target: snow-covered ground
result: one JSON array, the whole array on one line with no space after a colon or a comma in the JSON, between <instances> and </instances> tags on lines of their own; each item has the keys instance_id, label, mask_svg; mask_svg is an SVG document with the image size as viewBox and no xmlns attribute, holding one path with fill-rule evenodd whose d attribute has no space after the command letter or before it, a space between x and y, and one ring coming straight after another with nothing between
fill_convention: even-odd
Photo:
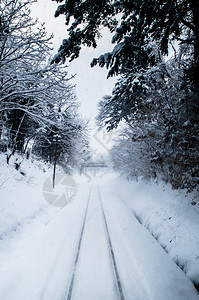
<instances>
[{"instance_id":1,"label":"snow-covered ground","mask_svg":"<svg viewBox=\"0 0 199 300\"><path fill-rule=\"evenodd\" d=\"M111 192L115 199L117 198L124 202L132 211L136 217L150 232L157 240L169 255L195 284L199 286L199 202L195 200L195 195L191 194L186 195L184 191L173 191L170 186L161 182L157 183L153 182L146 184L141 181L137 182L129 182L124 179L116 176L109 187Z\"/></svg>"},{"instance_id":2,"label":"snow-covered ground","mask_svg":"<svg viewBox=\"0 0 199 300\"><path fill-rule=\"evenodd\" d=\"M22 166L26 173L26 177L14 169L13 161L7 167L4 156L0 155L0 279L0 299L7 300L68 299L86 300L137 299L141 300L190 299L199 299L199 296L190 280L176 265L170 257L174 253L178 253L180 259L186 259L187 273L192 280L198 274L197 259L197 250L199 221L196 220L197 212L197 206L191 206L188 201L180 205L178 195L167 189L163 193L161 186L147 185L140 183L128 182L114 174L104 173L90 173L90 176L74 176L77 186L77 193L75 199L65 207L57 207L48 204L42 192L44 183L52 172L52 168L48 165L38 161L24 160ZM170 248L166 248L169 255L157 244L167 241L172 231L173 242L169 242ZM154 237L160 230L158 243L154 238L144 226L140 224L133 213L154 233ZM177 233L180 238L182 244L178 244Z\"/></svg>"}]
</instances>

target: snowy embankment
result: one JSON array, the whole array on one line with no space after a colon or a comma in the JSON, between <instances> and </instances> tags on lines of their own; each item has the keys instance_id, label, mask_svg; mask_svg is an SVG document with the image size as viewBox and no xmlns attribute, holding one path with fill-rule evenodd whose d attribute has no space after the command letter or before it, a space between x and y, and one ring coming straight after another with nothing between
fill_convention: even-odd
<instances>
[{"instance_id":1,"label":"snowy embankment","mask_svg":"<svg viewBox=\"0 0 199 300\"><path fill-rule=\"evenodd\" d=\"M46 177L51 175L52 171L52 167L51 166L33 159L24 159L20 156L15 156L11 158L9 166L6 163L6 158L4 154L0 154L0 212L1 216L0 221L0 240L5 240L11 238L15 234L22 230L24 226L32 220L44 214L50 213L48 209L51 209L44 200L42 196L42 186ZM21 165L20 169L17 171L15 167L16 158ZM26 174L25 176L20 173L19 170Z\"/></svg>"},{"instance_id":2,"label":"snowy embankment","mask_svg":"<svg viewBox=\"0 0 199 300\"><path fill-rule=\"evenodd\" d=\"M170 186L165 184L152 182L147 184L142 181L127 181L123 178L119 177L115 177L110 188L113 195L123 201L132 211L141 224L143 224L156 239L169 255L176 263L194 283L199 288L199 203L196 199L192 202L193 194L187 195L182 191L173 191Z\"/></svg>"}]
</instances>

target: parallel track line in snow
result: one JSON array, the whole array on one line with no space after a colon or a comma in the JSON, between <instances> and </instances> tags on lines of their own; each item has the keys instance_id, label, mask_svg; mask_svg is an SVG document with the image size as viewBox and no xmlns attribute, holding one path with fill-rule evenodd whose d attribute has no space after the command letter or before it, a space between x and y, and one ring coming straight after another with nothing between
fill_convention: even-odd
<instances>
[{"instance_id":1,"label":"parallel track line in snow","mask_svg":"<svg viewBox=\"0 0 199 300\"><path fill-rule=\"evenodd\" d=\"M113 265L114 271L115 276L120 300L125 300L124 294L122 286L121 281L119 274L117 265L114 252L113 249L112 243L110 235L106 218L102 202L101 195L99 188L99 186L97 185L99 196L101 207L103 217L106 231L109 247L112 261Z\"/></svg>"},{"instance_id":2,"label":"parallel track line in snow","mask_svg":"<svg viewBox=\"0 0 199 300\"><path fill-rule=\"evenodd\" d=\"M53 272L57 263L57 261L58 261L60 257L63 257L59 254L63 251L64 246L66 242L64 239L60 246L53 263L48 276L46 282L45 286L42 291L40 298L40 300L46 299L45 298L46 294L49 283L50 280L53 275ZM61 208L45 223L43 224L48 225L57 214L58 213L63 209L63 207ZM92 187L91 186L91 190L90 188L88 199L90 198L90 195ZM87 213L87 208L88 204L87 202L86 211ZM85 215L84 213L84 217L85 219Z\"/></svg>"},{"instance_id":3,"label":"parallel track line in snow","mask_svg":"<svg viewBox=\"0 0 199 300\"><path fill-rule=\"evenodd\" d=\"M82 227L80 234L77 250L74 263L73 268L72 274L69 286L67 298L65 299L70 300L71 300L72 296L73 289L74 283L76 272L80 252L82 241L84 231L86 220L88 209L90 198L92 187L91 187L88 198L88 200L84 216Z\"/></svg>"}]
</instances>

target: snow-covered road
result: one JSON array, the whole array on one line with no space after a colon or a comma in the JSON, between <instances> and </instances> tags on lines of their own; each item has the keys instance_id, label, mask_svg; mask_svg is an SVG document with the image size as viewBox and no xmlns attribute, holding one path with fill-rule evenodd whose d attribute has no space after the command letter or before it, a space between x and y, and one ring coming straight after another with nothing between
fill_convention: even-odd
<instances>
[{"instance_id":1,"label":"snow-covered road","mask_svg":"<svg viewBox=\"0 0 199 300\"><path fill-rule=\"evenodd\" d=\"M3 242L0 251L0 300L37 300L42 299L51 300L137 300L168 300L192 300L199 299L198 295L191 282L185 275L174 263L144 227L137 221L132 212L121 200L114 197L112 192L114 188L110 182L96 178L88 183L81 182L78 186L78 190L76 198L71 204L63 208L47 208L43 213L27 222L22 230Z\"/></svg>"}]
</instances>

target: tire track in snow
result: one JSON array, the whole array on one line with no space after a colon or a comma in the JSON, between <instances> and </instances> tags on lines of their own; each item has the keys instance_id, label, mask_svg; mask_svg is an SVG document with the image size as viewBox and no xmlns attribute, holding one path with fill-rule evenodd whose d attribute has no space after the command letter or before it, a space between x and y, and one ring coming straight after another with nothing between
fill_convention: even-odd
<instances>
[{"instance_id":1,"label":"tire track in snow","mask_svg":"<svg viewBox=\"0 0 199 300\"><path fill-rule=\"evenodd\" d=\"M109 249L112 261L114 272L115 277L118 291L120 300L125 300L124 294L118 269L116 261L115 256L113 249L112 243L110 235L106 218L102 202L101 195L98 184L97 187L99 195L100 203L103 217L104 221L105 228L108 241Z\"/></svg>"},{"instance_id":2,"label":"tire track in snow","mask_svg":"<svg viewBox=\"0 0 199 300\"><path fill-rule=\"evenodd\" d=\"M76 272L77 266L79 259L80 252L82 241L84 231L86 220L90 199L92 187L92 185L89 193L88 200L84 216L82 227L80 234L77 250L75 257L74 263L72 271L72 274L68 290L67 298L65 299L70 300L71 300L72 296L73 289L74 283Z\"/></svg>"}]
</instances>

